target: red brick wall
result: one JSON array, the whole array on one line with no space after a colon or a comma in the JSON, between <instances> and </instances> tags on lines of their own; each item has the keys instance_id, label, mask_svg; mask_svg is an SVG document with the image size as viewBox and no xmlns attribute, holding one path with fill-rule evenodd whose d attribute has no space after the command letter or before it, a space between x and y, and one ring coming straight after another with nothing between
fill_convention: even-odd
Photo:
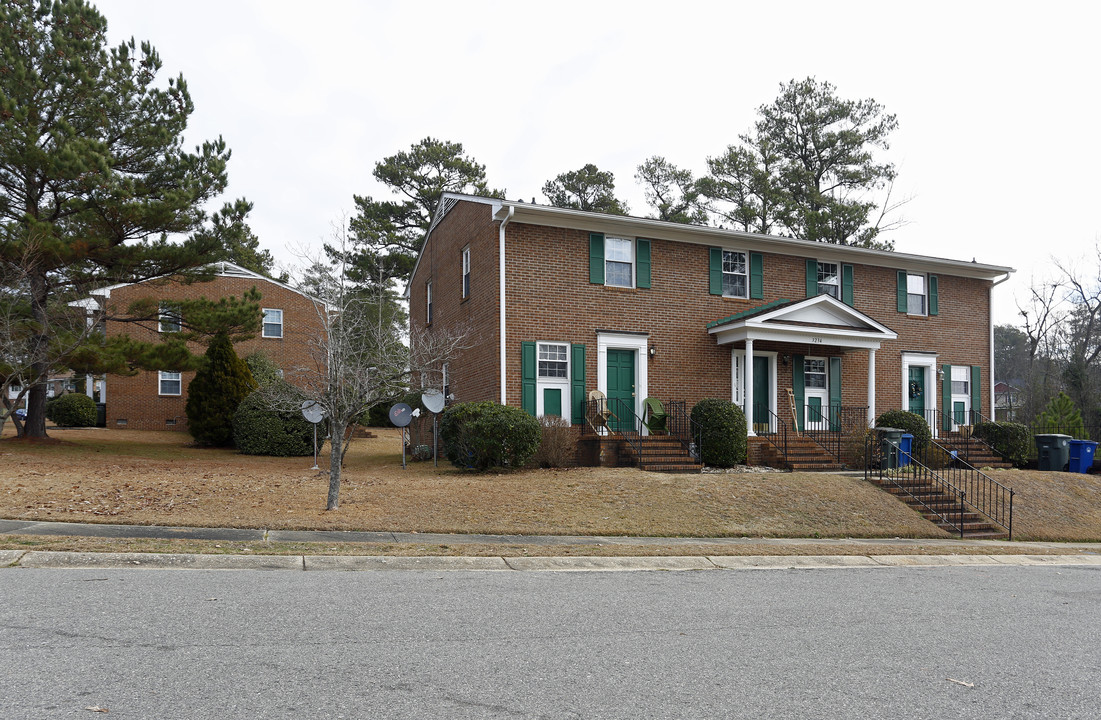
<instances>
[{"instance_id":1,"label":"red brick wall","mask_svg":"<svg viewBox=\"0 0 1101 720\"><path fill-rule=\"evenodd\" d=\"M520 342L544 340L585 344L587 389L597 386L597 331L649 333L648 344L656 348L656 356L648 361L648 394L660 398L683 398L692 403L705 397L731 398L730 346L719 346L705 328L708 322L778 299L805 299L805 257L764 253L764 298L755 301L709 295L709 247L651 238L651 289L626 289L588 283L589 231L514 223L507 225L507 364L509 404L520 405ZM415 328L424 318L424 283L430 275L434 280L435 326L469 322L478 345L452 364L453 389L458 400L498 399L497 381L496 228L487 205L460 202L435 230L411 286L410 310ZM876 412L899 408L902 397L902 352L935 351L938 365L979 365L982 369L983 412L989 412L989 281L939 274L939 315L912 317L896 311L896 272L906 264L889 267L854 264L854 307L896 332L898 340L884 342L876 354ZM755 351L843 357L842 397L845 405L866 405L867 352L834 347L755 342ZM465 303L458 302L460 251L468 242L475 249L474 297ZM779 408L784 409L785 388L791 386L791 362L778 366ZM492 280L484 283L479 275L484 272ZM940 381L935 390L939 408Z\"/></svg>"},{"instance_id":2,"label":"red brick wall","mask_svg":"<svg viewBox=\"0 0 1101 720\"><path fill-rule=\"evenodd\" d=\"M463 329L467 332L466 347L449 365L449 388L459 401L482 400L500 400L499 364L499 300L498 231L488 204L460 202L441 221L424 247L415 273L410 282L409 313L414 332ZM471 261L470 296L462 299L462 249L470 247ZM433 289L433 323L426 329L425 286L431 280Z\"/></svg>"},{"instance_id":3,"label":"red brick wall","mask_svg":"<svg viewBox=\"0 0 1101 720\"><path fill-rule=\"evenodd\" d=\"M313 366L308 341L319 334L321 326L312 302L298 293L271 282L249 278L218 276L210 282L187 284L153 281L116 288L111 293L109 308L115 313L122 313L135 300L150 297L165 301L203 298L214 299L229 296L239 296L255 286L262 295L261 308L283 309L283 338L265 338L258 334L255 338L234 344L237 354L242 358L262 350L283 370L288 381L296 382L295 368ZM159 394L159 377L157 372L141 372L134 377L110 375L107 381L106 401L107 427L146 430L184 430L188 427L185 409L188 385L194 376L193 372L182 373L180 396L163 396ZM137 340L156 342L160 337L156 322L139 324L107 321L106 329L107 336L128 335ZM205 346L194 342L189 349L196 354L205 353Z\"/></svg>"}]
</instances>

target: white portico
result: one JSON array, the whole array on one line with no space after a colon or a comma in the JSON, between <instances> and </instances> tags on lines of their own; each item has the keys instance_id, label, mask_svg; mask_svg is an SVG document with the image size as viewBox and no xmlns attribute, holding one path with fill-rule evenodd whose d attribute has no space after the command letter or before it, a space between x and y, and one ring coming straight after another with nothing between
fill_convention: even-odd
<instances>
[{"instance_id":1,"label":"white portico","mask_svg":"<svg viewBox=\"0 0 1101 720\"><path fill-rule=\"evenodd\" d=\"M874 424L876 387L875 356L883 341L897 339L896 332L827 294L798 301L778 300L709 323L707 329L719 345L731 345L732 359L733 400L744 408L749 424L749 434L754 435L754 409L763 403L755 394L768 393L768 405L773 415L777 414L777 351L761 352L755 349L755 343L768 343L775 349L775 343L796 345L802 348L814 348L868 351L867 384L868 424ZM840 393L840 358L818 358L808 354L805 367L793 368L793 374L808 382L805 397L821 406L823 399L828 406L832 392ZM754 372L768 372L769 382L763 384Z\"/></svg>"}]
</instances>

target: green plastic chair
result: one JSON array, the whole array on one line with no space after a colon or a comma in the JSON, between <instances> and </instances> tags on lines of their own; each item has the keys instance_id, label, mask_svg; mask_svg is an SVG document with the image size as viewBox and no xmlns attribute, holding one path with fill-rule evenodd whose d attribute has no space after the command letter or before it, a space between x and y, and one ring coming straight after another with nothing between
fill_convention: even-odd
<instances>
[{"instance_id":1,"label":"green plastic chair","mask_svg":"<svg viewBox=\"0 0 1101 720\"><path fill-rule=\"evenodd\" d=\"M648 429L650 434L664 434L667 432L666 425L668 415L664 409L663 405L659 399L650 397L645 399L643 405L643 421Z\"/></svg>"}]
</instances>

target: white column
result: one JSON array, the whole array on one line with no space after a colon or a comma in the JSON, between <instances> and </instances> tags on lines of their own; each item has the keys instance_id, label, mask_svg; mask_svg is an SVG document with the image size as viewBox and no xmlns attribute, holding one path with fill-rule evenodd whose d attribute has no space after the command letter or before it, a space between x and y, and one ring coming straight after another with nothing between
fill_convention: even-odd
<instances>
[{"instance_id":1,"label":"white column","mask_svg":"<svg viewBox=\"0 0 1101 720\"><path fill-rule=\"evenodd\" d=\"M868 415L867 419L869 427L874 426L876 417L876 404L875 399L876 395L875 364L876 349L869 349L867 391Z\"/></svg>"},{"instance_id":2,"label":"white column","mask_svg":"<svg viewBox=\"0 0 1101 720\"><path fill-rule=\"evenodd\" d=\"M94 376L90 374L85 376L85 393L88 397L93 398L94 396Z\"/></svg>"},{"instance_id":3,"label":"white column","mask_svg":"<svg viewBox=\"0 0 1101 720\"><path fill-rule=\"evenodd\" d=\"M753 339L746 339L745 362L745 369L743 374L745 385L743 395L745 406L744 410L747 420L748 436L755 436L753 412L754 402L753 388L754 384L753 365Z\"/></svg>"}]
</instances>

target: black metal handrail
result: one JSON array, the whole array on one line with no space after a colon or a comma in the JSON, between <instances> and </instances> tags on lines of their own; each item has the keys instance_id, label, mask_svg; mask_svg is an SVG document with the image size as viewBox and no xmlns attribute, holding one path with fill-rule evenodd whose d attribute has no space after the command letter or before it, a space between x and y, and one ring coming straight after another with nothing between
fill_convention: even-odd
<instances>
[{"instance_id":1,"label":"black metal handrail","mask_svg":"<svg viewBox=\"0 0 1101 720\"><path fill-rule=\"evenodd\" d=\"M604 401L608 404L609 411L616 416L616 421L610 424L615 426L611 428L618 436L627 441L635 452L637 458L642 459L641 435L644 425L642 419L634 411L633 402L625 401L618 398L608 398Z\"/></svg>"},{"instance_id":2,"label":"black metal handrail","mask_svg":"<svg viewBox=\"0 0 1101 720\"><path fill-rule=\"evenodd\" d=\"M684 448L695 461L702 462L702 428L699 423L692 419L685 400L669 400L665 407L667 415L666 422L666 429L669 435L679 440Z\"/></svg>"},{"instance_id":3,"label":"black metal handrail","mask_svg":"<svg viewBox=\"0 0 1101 720\"><path fill-rule=\"evenodd\" d=\"M885 445L878 434L869 434L865 441L865 480L873 476L897 488L932 515L939 519L940 523L953 529L963 537L965 531L966 497L965 492L957 488L912 456L908 456L908 461L903 467L898 463L899 453L897 448L885 450ZM934 497L949 497L951 507L946 508L935 502ZM889 453L894 452L893 459Z\"/></svg>"},{"instance_id":4,"label":"black metal handrail","mask_svg":"<svg viewBox=\"0 0 1101 720\"><path fill-rule=\"evenodd\" d=\"M955 449L932 439L929 445L916 454L911 452L911 457L917 457L926 465L934 466L943 462L946 466L939 471L948 476L947 480L965 494L967 505L993 523L1003 527L1012 539L1012 521L1014 490L1003 485L976 468L965 459L960 457Z\"/></svg>"},{"instance_id":5,"label":"black metal handrail","mask_svg":"<svg viewBox=\"0 0 1101 720\"><path fill-rule=\"evenodd\" d=\"M754 409L754 417L765 416L769 418L768 429L755 431L758 437L763 437L779 451L786 461L788 457L789 435L798 434L793 421L784 421L777 414L772 412L767 405L761 404Z\"/></svg>"},{"instance_id":6,"label":"black metal handrail","mask_svg":"<svg viewBox=\"0 0 1101 720\"><path fill-rule=\"evenodd\" d=\"M845 461L843 457L848 438L858 430L863 431L867 429L867 406L857 407L839 405L819 406L806 405L804 409L803 433L841 462Z\"/></svg>"},{"instance_id":7,"label":"black metal handrail","mask_svg":"<svg viewBox=\"0 0 1101 720\"><path fill-rule=\"evenodd\" d=\"M910 452L897 451L899 459L894 468L887 464L880 435L869 435L865 444L865 477L878 468L879 475L912 496L905 485L919 486L918 480L928 481L939 489L957 499L961 507L984 517L992 523L1005 529L1011 540L1012 536L1013 504L1015 492L977 469L960 457L958 451L936 440L921 448L911 448ZM940 516L945 515L931 508L919 498L915 497L918 502ZM943 520L962 532L962 525L952 524L949 518Z\"/></svg>"}]
</instances>

